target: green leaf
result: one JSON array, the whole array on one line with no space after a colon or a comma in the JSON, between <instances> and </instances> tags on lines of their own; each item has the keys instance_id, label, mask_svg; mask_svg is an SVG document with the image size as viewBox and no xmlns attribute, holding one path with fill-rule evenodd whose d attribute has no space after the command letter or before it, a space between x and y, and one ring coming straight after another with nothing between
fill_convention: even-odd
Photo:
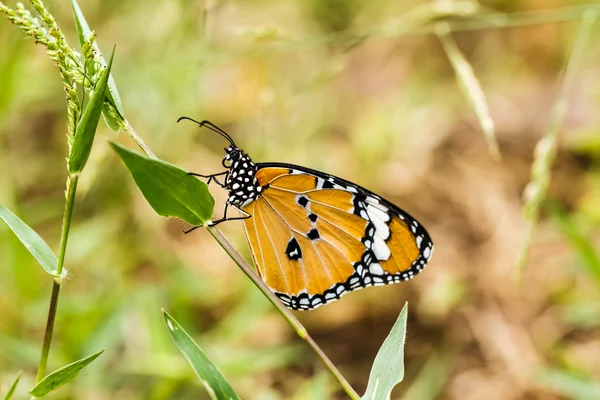
<instances>
[{"instance_id":1,"label":"green leaf","mask_svg":"<svg viewBox=\"0 0 600 400\"><path fill-rule=\"evenodd\" d=\"M584 266L592 277L594 277L597 285L600 285L600 260L592 242L585 236L575 221L569 217L567 213L557 201L549 199L543 204L545 210L551 215L553 221L561 232L568 240L575 249L584 262Z\"/></svg>"},{"instance_id":2,"label":"green leaf","mask_svg":"<svg viewBox=\"0 0 600 400\"><path fill-rule=\"evenodd\" d=\"M391 392L395 385L402 381L404 376L404 347L406 335L407 309L407 304L405 304L396 322L381 347L374 361L370 375L366 392L361 399L364 400L386 400L390 398Z\"/></svg>"},{"instance_id":3,"label":"green leaf","mask_svg":"<svg viewBox=\"0 0 600 400\"><path fill-rule=\"evenodd\" d=\"M163 310L165 321L170 334L178 348L190 364L211 396L212 400L219 400L224 399L231 400L240 399L222 374L189 335L168 313Z\"/></svg>"},{"instance_id":4,"label":"green leaf","mask_svg":"<svg viewBox=\"0 0 600 400\"><path fill-rule=\"evenodd\" d=\"M33 396L38 397L42 397L64 385L75 377L79 372L93 361L104 352L104 349L83 359L67 365L51 373L45 377L33 388L28 392Z\"/></svg>"},{"instance_id":5,"label":"green leaf","mask_svg":"<svg viewBox=\"0 0 600 400\"><path fill-rule=\"evenodd\" d=\"M45 241L29 226L6 208L0 204L0 217L9 227L15 234L23 244L37 260L47 273L57 278L59 277L56 273L58 263L57 258Z\"/></svg>"},{"instance_id":6,"label":"green leaf","mask_svg":"<svg viewBox=\"0 0 600 400\"><path fill-rule=\"evenodd\" d=\"M202 225L209 221L214 209L214 200L208 191L207 185L178 167L160 160L152 159L113 143L110 144L120 157L130 172L142 193L150 205L159 215L177 217L195 226Z\"/></svg>"},{"instance_id":7,"label":"green leaf","mask_svg":"<svg viewBox=\"0 0 600 400\"><path fill-rule=\"evenodd\" d=\"M594 381L590 378L585 378L566 371L550 369L544 369L537 375L536 380L541 386L545 387L570 399L579 400L595 400L600 398L600 384Z\"/></svg>"},{"instance_id":8,"label":"green leaf","mask_svg":"<svg viewBox=\"0 0 600 400\"><path fill-rule=\"evenodd\" d=\"M94 92L90 99L76 128L73 144L70 152L68 164L70 173L80 172L84 167L89 157L100 117L102 112L105 97L105 93L114 55L114 48L108 65L97 82Z\"/></svg>"},{"instance_id":9,"label":"green leaf","mask_svg":"<svg viewBox=\"0 0 600 400\"><path fill-rule=\"evenodd\" d=\"M76 0L71 0L79 41L81 46L91 34L91 30ZM109 101L116 109L124 121L125 119L125 115L120 97L114 80L111 73L108 80L108 90L107 97ZM109 115L105 108L103 114L108 126L115 131L118 130L119 124L115 121L113 117ZM100 51L96 41L94 41L93 46L94 49L100 57L100 62L103 67L107 65L105 60Z\"/></svg>"},{"instance_id":10,"label":"green leaf","mask_svg":"<svg viewBox=\"0 0 600 400\"><path fill-rule=\"evenodd\" d=\"M16 389L16 387L21 377L22 373L22 370L21 373L20 371L10 387L8 391L4 397L4 400L10 400L12 397Z\"/></svg>"}]
</instances>

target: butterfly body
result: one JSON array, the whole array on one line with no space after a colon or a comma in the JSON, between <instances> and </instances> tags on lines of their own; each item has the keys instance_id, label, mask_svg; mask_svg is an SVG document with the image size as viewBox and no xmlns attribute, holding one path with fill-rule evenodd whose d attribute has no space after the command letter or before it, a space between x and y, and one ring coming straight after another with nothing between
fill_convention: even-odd
<instances>
[{"instance_id":1,"label":"butterfly body","mask_svg":"<svg viewBox=\"0 0 600 400\"><path fill-rule=\"evenodd\" d=\"M238 148L227 134L210 123L202 122L206 126L227 138L231 144L225 151L223 162L226 172L209 176L209 181L220 175L225 175L224 188L229 191L224 217L213 224L234 219L242 219L254 263L258 274L280 300L289 308L297 310L311 310L338 299L349 292L363 288L401 282L412 278L424 268L433 253L433 244L427 231L409 214L380 196L347 180L301 166L282 163L254 163L248 155ZM243 216L237 218L227 218L227 206L237 208Z\"/></svg>"}]
</instances>

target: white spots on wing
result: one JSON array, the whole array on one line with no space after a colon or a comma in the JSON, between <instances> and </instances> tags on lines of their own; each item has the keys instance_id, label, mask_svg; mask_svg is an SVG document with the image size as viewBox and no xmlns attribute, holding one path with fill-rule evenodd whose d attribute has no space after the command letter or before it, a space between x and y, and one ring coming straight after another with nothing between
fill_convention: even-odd
<instances>
[{"instance_id":1,"label":"white spots on wing","mask_svg":"<svg viewBox=\"0 0 600 400\"><path fill-rule=\"evenodd\" d=\"M303 297L299 300L299 304L301 305L308 306L310 305L310 301L309 301L308 297Z\"/></svg>"},{"instance_id":2,"label":"white spots on wing","mask_svg":"<svg viewBox=\"0 0 600 400\"><path fill-rule=\"evenodd\" d=\"M383 261L387 260L390 258L391 254L390 250L384 240L383 240L379 237L375 237L374 243L373 245L373 249L372 249L375 255L378 260Z\"/></svg>"},{"instance_id":3,"label":"white spots on wing","mask_svg":"<svg viewBox=\"0 0 600 400\"><path fill-rule=\"evenodd\" d=\"M368 217L369 216L371 221L374 225L376 230L376 235L383 240L387 240L390 235L390 231L389 227L386 222L390 219L389 215L369 205L367 208Z\"/></svg>"},{"instance_id":4,"label":"white spots on wing","mask_svg":"<svg viewBox=\"0 0 600 400\"><path fill-rule=\"evenodd\" d=\"M317 177L316 180L316 188L319 189L323 189L324 179Z\"/></svg>"},{"instance_id":5,"label":"white spots on wing","mask_svg":"<svg viewBox=\"0 0 600 400\"><path fill-rule=\"evenodd\" d=\"M388 222L390 220L390 216L385 212L378 208L372 205L367 205L367 209L372 218L375 216L384 222Z\"/></svg>"},{"instance_id":6,"label":"white spots on wing","mask_svg":"<svg viewBox=\"0 0 600 400\"><path fill-rule=\"evenodd\" d=\"M416 237L416 241L417 247L418 248L420 249L423 238L424 237L420 235Z\"/></svg>"},{"instance_id":7,"label":"white spots on wing","mask_svg":"<svg viewBox=\"0 0 600 400\"><path fill-rule=\"evenodd\" d=\"M237 190L240 186L240 184L238 183L234 183L232 187L233 190Z\"/></svg>"},{"instance_id":8,"label":"white spots on wing","mask_svg":"<svg viewBox=\"0 0 600 400\"><path fill-rule=\"evenodd\" d=\"M379 263L373 263L369 265L369 270L371 274L376 275L383 275L384 273L383 269Z\"/></svg>"},{"instance_id":9,"label":"white spots on wing","mask_svg":"<svg viewBox=\"0 0 600 400\"><path fill-rule=\"evenodd\" d=\"M431 257L432 251L432 247L428 247L423 251L423 255L427 260Z\"/></svg>"}]
</instances>

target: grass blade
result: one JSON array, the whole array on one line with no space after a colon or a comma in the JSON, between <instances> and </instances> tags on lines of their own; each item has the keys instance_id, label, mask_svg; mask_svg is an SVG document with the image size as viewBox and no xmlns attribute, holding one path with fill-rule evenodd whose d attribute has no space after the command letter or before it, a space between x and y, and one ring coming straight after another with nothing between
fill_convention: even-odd
<instances>
[{"instance_id":1,"label":"grass blade","mask_svg":"<svg viewBox=\"0 0 600 400\"><path fill-rule=\"evenodd\" d=\"M361 400L386 400L390 398L392 390L404 377L404 348L406 336L407 310L407 304L405 304L398 318L378 352L373 364L368 383L367 389Z\"/></svg>"},{"instance_id":2,"label":"grass blade","mask_svg":"<svg viewBox=\"0 0 600 400\"><path fill-rule=\"evenodd\" d=\"M569 217L563 208L556 201L548 201L544 203L544 210L549 213L553 221L560 231L567 239L575 249L577 253L583 260L587 270L595 279L597 284L600 284L600 260L591 242L583 234L575 223Z\"/></svg>"},{"instance_id":3,"label":"grass blade","mask_svg":"<svg viewBox=\"0 0 600 400\"><path fill-rule=\"evenodd\" d=\"M589 39L592 27L596 19L596 10L590 9L583 16L573 48L565 69L563 80L559 94L555 101L551 115L548 129L545 135L536 145L531 174L531 180L524 192L524 210L526 218L529 222L526 236L519 254L517 265L520 271L524 270L528 263L530 246L534 229L537 222L540 206L546 195L550 180L550 170L555 156L559 132L568 110L567 95L583 58L585 49Z\"/></svg>"},{"instance_id":4,"label":"grass blade","mask_svg":"<svg viewBox=\"0 0 600 400\"><path fill-rule=\"evenodd\" d=\"M80 45L82 46L86 39L90 37L91 33L91 30L76 0L71 0ZM107 97L110 102L118 112L122 119L125 120L125 115L120 97L114 80L111 73L108 79L108 90ZM93 46L94 49L100 57L100 62L103 67L107 65L105 60L101 53L96 41L94 41ZM107 120L107 123L111 128L118 125L108 113L106 109L104 109L104 116Z\"/></svg>"},{"instance_id":5,"label":"grass blade","mask_svg":"<svg viewBox=\"0 0 600 400\"><path fill-rule=\"evenodd\" d=\"M112 147L122 160L134 179L138 187L150 205L159 215L179 218L195 226L203 225L210 220L214 209L214 200L208 191L207 185L176 166L159 160L149 158L111 142Z\"/></svg>"},{"instance_id":6,"label":"grass blade","mask_svg":"<svg viewBox=\"0 0 600 400\"><path fill-rule=\"evenodd\" d=\"M58 262L57 258L45 241L30 227L24 222L2 205L0 203L0 219L2 219L15 234L23 244L36 259L48 274L49 274L56 278L60 278L57 274L57 266Z\"/></svg>"},{"instance_id":7,"label":"grass blade","mask_svg":"<svg viewBox=\"0 0 600 400\"><path fill-rule=\"evenodd\" d=\"M589 379L584 379L566 371L548 369L543 371L537 378L537 380L540 384L556 393L559 393L570 399L579 400L595 400L600 398L600 384Z\"/></svg>"},{"instance_id":8,"label":"grass blade","mask_svg":"<svg viewBox=\"0 0 600 400\"><path fill-rule=\"evenodd\" d=\"M89 157L100 117L102 112L107 84L114 55L114 48L108 65L97 82L94 92L89 101L77 126L72 147L70 152L68 165L70 173L76 173L81 171L84 167Z\"/></svg>"},{"instance_id":9,"label":"grass blade","mask_svg":"<svg viewBox=\"0 0 600 400\"><path fill-rule=\"evenodd\" d=\"M235 400L239 398L233 389L222 374L189 335L168 313L163 311L166 324L170 334L178 348L190 364L213 400Z\"/></svg>"},{"instance_id":10,"label":"grass blade","mask_svg":"<svg viewBox=\"0 0 600 400\"><path fill-rule=\"evenodd\" d=\"M8 391L4 397L4 400L10 400L14 394L15 391L22 374L22 370L21 373L20 371L10 387Z\"/></svg>"},{"instance_id":11,"label":"grass blade","mask_svg":"<svg viewBox=\"0 0 600 400\"><path fill-rule=\"evenodd\" d=\"M75 377L79 372L93 361L104 352L104 349L83 359L77 361L67 365L51 373L45 377L33 388L28 392L33 396L38 397L42 397L67 383Z\"/></svg>"},{"instance_id":12,"label":"grass blade","mask_svg":"<svg viewBox=\"0 0 600 400\"><path fill-rule=\"evenodd\" d=\"M485 95L477 78L474 73L473 69L450 35L449 30L446 24L439 24L437 34L452 66L456 75L457 82L464 95L470 103L474 110L488 145L488 150L491 156L494 160L499 161L501 157L495 135L495 125L490 115Z\"/></svg>"}]
</instances>

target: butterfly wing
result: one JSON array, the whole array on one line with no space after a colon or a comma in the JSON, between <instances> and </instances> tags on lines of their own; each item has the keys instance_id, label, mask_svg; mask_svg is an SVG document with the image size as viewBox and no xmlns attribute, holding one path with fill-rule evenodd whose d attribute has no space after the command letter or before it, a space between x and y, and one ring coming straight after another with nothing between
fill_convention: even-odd
<instances>
[{"instance_id":1,"label":"butterfly wing","mask_svg":"<svg viewBox=\"0 0 600 400\"><path fill-rule=\"evenodd\" d=\"M256 177L262 189L258 198L242 209L251 215L244 223L254 262L261 277L286 306L292 309L309 310L338 299L348 292L370 286L395 283L410 279L424 268L433 251L433 245L427 232L414 218L381 197L351 182L317 171L295 165L276 163L259 163Z\"/></svg>"}]
</instances>

